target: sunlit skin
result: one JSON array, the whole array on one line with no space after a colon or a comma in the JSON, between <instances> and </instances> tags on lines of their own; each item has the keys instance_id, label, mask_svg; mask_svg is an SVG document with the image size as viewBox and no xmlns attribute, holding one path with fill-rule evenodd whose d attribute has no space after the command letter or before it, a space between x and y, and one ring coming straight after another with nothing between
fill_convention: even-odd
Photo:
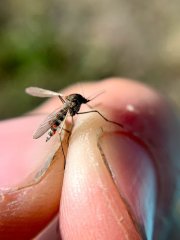
<instances>
[{"instance_id":1,"label":"sunlit skin","mask_svg":"<svg viewBox=\"0 0 180 240\"><path fill-rule=\"evenodd\" d=\"M59 106L59 98L54 98L49 100L33 112L32 116L28 116L1 122L0 127L1 134L0 189L0 210L1 214L0 223L0 236L4 239L12 239L12 237L20 239L29 239L37 235L37 239L60 239L60 234L62 239L143 239L145 235L149 239L165 239L169 225L170 227L172 210L175 205L175 194L179 168L178 161L180 155L179 148L179 124L169 103L160 95L148 87L136 82L114 78L94 83L86 83L69 87L62 92L66 95L73 93L79 93L87 98L93 94L105 90L103 94L91 102L91 106L97 109L109 119L123 124L124 129L113 126L105 121L96 113L79 115L74 120L74 125L67 152L67 135L64 140L63 145L66 156L66 164L64 173L64 157L59 146L59 137L57 133L46 143L46 134L37 140L32 139L33 132L45 116L39 113L50 113ZM87 111L88 107L83 107L80 111ZM53 157L53 164L47 165Z\"/></svg>"}]
</instances>

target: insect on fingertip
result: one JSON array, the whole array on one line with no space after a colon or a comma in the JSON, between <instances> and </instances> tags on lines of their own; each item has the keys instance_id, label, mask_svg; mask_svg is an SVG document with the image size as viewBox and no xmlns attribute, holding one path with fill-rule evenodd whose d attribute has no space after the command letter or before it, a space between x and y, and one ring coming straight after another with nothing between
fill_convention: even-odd
<instances>
[{"instance_id":1,"label":"insect on fingertip","mask_svg":"<svg viewBox=\"0 0 180 240\"><path fill-rule=\"evenodd\" d=\"M93 112L97 113L106 121L110 122L119 126L123 128L123 125L108 119L99 112L100 111L94 110L83 112L79 112L80 109L82 104L87 104L88 107L91 108L87 103L91 101L103 93L105 92L103 91L100 92L90 99L89 98L87 99L81 95L76 93L65 96L63 94L49 90L44 89L36 87L29 87L25 89L26 93L27 93L33 96L42 97L52 97L57 96L63 104L63 106L53 112L41 123L39 127L36 131L33 136L34 140L40 137L45 133L48 131L48 135L45 142L49 141L52 136L56 133L59 128L60 130L60 135L64 127L65 122L68 116L71 116L72 118L77 114L82 114L93 113Z\"/></svg>"}]
</instances>

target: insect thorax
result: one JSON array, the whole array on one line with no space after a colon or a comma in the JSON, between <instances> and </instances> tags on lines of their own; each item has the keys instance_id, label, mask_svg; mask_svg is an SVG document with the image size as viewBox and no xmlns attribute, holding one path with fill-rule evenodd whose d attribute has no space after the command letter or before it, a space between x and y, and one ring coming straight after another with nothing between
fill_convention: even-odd
<instances>
[{"instance_id":1,"label":"insect thorax","mask_svg":"<svg viewBox=\"0 0 180 240\"><path fill-rule=\"evenodd\" d=\"M71 116L73 116L79 112L81 105L82 104L84 104L88 102L90 100L85 99L82 95L78 94L72 94L68 96L67 95L66 102L66 108L67 106Z\"/></svg>"}]
</instances>

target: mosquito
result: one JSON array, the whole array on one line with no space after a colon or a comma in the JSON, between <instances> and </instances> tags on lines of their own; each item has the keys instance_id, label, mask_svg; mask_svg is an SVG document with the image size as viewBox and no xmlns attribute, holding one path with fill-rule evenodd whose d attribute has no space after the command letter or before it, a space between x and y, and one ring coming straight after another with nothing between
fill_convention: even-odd
<instances>
[{"instance_id":1,"label":"mosquito","mask_svg":"<svg viewBox=\"0 0 180 240\"><path fill-rule=\"evenodd\" d=\"M35 132L33 136L34 139L37 139L43 135L48 131L48 135L45 142L49 141L52 136L54 136L58 129L60 134L64 127L65 122L68 116L71 116L73 121L73 117L77 114L97 113L98 114L106 121L110 122L119 126L123 129L123 125L119 123L110 120L105 117L97 110L92 110L83 112L79 112L80 109L82 104L87 104L88 106L89 108L93 108L92 107L88 105L88 102L92 101L94 99L101 94L101 93L90 99L87 99L81 95L76 93L72 94L66 96L58 92L56 92L49 90L44 89L37 87L29 87L25 89L26 93L33 96L45 98L43 97L52 97L57 96L63 104L62 108L56 110L49 115L47 117L40 125L36 131Z\"/></svg>"}]
</instances>

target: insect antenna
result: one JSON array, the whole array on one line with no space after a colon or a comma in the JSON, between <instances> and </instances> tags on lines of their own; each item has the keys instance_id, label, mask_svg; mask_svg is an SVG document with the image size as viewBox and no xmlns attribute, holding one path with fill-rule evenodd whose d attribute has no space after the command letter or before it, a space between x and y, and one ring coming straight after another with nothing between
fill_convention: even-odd
<instances>
[{"instance_id":1,"label":"insect antenna","mask_svg":"<svg viewBox=\"0 0 180 240\"><path fill-rule=\"evenodd\" d=\"M93 96L91 96L87 98L89 103L91 101L93 100L102 94L105 93L105 90L102 91L98 93Z\"/></svg>"},{"instance_id":2,"label":"insect antenna","mask_svg":"<svg viewBox=\"0 0 180 240\"><path fill-rule=\"evenodd\" d=\"M83 114L92 113L96 113L100 115L106 122L109 122L114 124L122 128L123 128L125 127L121 124L114 121L110 120L107 118L97 110L95 109L93 109L93 107L87 103L85 104L91 109L93 110L83 112L79 112L76 114ZM88 102L93 100L97 97L104 93L106 91L104 90L98 93L94 96L90 98L88 98Z\"/></svg>"}]
</instances>

